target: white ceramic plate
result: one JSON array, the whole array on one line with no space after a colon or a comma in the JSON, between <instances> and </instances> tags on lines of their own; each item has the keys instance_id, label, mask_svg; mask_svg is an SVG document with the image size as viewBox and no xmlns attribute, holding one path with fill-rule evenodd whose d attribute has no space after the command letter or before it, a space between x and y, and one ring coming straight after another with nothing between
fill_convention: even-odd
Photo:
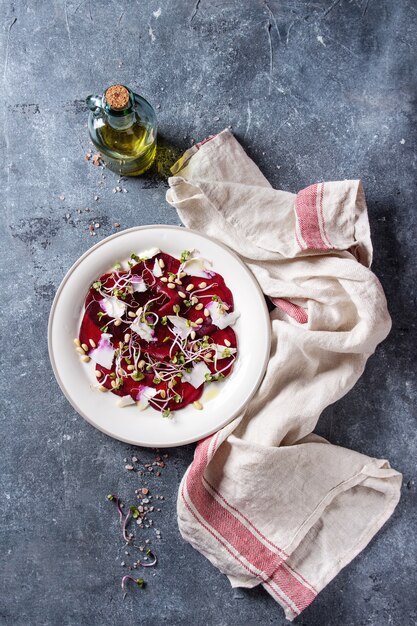
<instances>
[{"instance_id":1,"label":"white ceramic plate","mask_svg":"<svg viewBox=\"0 0 417 626\"><path fill-rule=\"evenodd\" d=\"M153 225L129 229L110 236L92 247L72 266L59 287L51 309L48 331L49 354L56 378L64 394L78 413L99 430L122 441L146 447L168 447L187 444L199 440L220 429L236 417L258 388L265 371L270 349L270 321L264 298L259 286L252 274L239 258L224 245L195 231L175 226ZM235 309L241 313L234 327L238 341L238 355L233 372L224 382L208 384L202 398L204 409L199 411L191 405L175 413L172 419L162 418L161 413L150 407L140 412L136 406L121 408L116 406L117 397L111 393L103 394L92 387L96 382L93 363L83 364L74 348L73 339L77 337L87 291L92 282L108 270L118 261L127 259L130 255L155 246L177 258L184 249L196 249L213 264L213 270L221 274L234 296Z\"/></svg>"}]
</instances>

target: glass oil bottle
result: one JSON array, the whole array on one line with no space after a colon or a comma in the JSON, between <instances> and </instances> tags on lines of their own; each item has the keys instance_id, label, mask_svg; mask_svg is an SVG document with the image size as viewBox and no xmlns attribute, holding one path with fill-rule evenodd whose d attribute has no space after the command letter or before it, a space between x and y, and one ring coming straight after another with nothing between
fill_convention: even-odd
<instances>
[{"instance_id":1,"label":"glass oil bottle","mask_svg":"<svg viewBox=\"0 0 417 626\"><path fill-rule=\"evenodd\" d=\"M87 99L87 104L90 109L88 121L88 127L90 138L102 157L108 168L124 176L137 176L144 173L152 164L156 155L157 124L156 115L154 109L143 97L136 94L124 85L111 85L102 96L91 95Z\"/></svg>"}]
</instances>

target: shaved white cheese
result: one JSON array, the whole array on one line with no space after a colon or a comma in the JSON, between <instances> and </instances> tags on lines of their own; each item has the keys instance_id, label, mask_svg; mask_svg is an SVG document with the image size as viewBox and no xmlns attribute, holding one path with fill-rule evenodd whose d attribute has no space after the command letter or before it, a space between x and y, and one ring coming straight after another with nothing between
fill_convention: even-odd
<instances>
[{"instance_id":1,"label":"shaved white cheese","mask_svg":"<svg viewBox=\"0 0 417 626\"><path fill-rule=\"evenodd\" d=\"M238 318L240 314L235 311L231 313L226 313L223 308L221 303L214 301L210 301L206 306L210 313L210 316L214 325L216 325L219 329L223 329L234 324Z\"/></svg>"},{"instance_id":2,"label":"shaved white cheese","mask_svg":"<svg viewBox=\"0 0 417 626\"><path fill-rule=\"evenodd\" d=\"M147 286L144 280L141 276L135 275L133 275L130 280L134 292L144 292L147 290Z\"/></svg>"},{"instance_id":3,"label":"shaved white cheese","mask_svg":"<svg viewBox=\"0 0 417 626\"><path fill-rule=\"evenodd\" d=\"M163 273L158 261L158 259L156 258L154 263L153 272L154 276L157 277L161 277Z\"/></svg>"},{"instance_id":4,"label":"shaved white cheese","mask_svg":"<svg viewBox=\"0 0 417 626\"><path fill-rule=\"evenodd\" d=\"M114 348L110 341L112 335L107 333L103 333L97 346L95 349L89 352L88 356L96 363L107 369L111 369L114 357Z\"/></svg>"},{"instance_id":5,"label":"shaved white cheese","mask_svg":"<svg viewBox=\"0 0 417 626\"><path fill-rule=\"evenodd\" d=\"M194 388L198 388L205 382L207 374L211 375L210 370L204 362L199 362L194 365L191 372L184 372L181 380L190 383Z\"/></svg>"},{"instance_id":6,"label":"shaved white cheese","mask_svg":"<svg viewBox=\"0 0 417 626\"><path fill-rule=\"evenodd\" d=\"M158 392L155 388L144 385L140 385L138 393L136 397L138 409L142 410L146 409L149 405L149 400L153 398Z\"/></svg>"},{"instance_id":7,"label":"shaved white cheese","mask_svg":"<svg viewBox=\"0 0 417 626\"><path fill-rule=\"evenodd\" d=\"M154 257L156 255L161 252L159 248L154 247L143 251L137 254L140 259L150 259Z\"/></svg>"},{"instance_id":8,"label":"shaved white cheese","mask_svg":"<svg viewBox=\"0 0 417 626\"><path fill-rule=\"evenodd\" d=\"M100 301L100 305L103 310L112 318L118 320L123 316L126 310L126 304L115 296L109 296Z\"/></svg>"},{"instance_id":9,"label":"shaved white cheese","mask_svg":"<svg viewBox=\"0 0 417 626\"><path fill-rule=\"evenodd\" d=\"M177 315L175 316L167 316L168 320L173 324L175 334L179 336L182 339L187 339L188 335L192 332L193 328L189 325L189 321L187 319Z\"/></svg>"},{"instance_id":10,"label":"shaved white cheese","mask_svg":"<svg viewBox=\"0 0 417 626\"><path fill-rule=\"evenodd\" d=\"M201 257L196 257L188 260L183 263L183 271L188 275L207 278L213 276L213 272L209 271L210 262L205 259Z\"/></svg>"},{"instance_id":11,"label":"shaved white cheese","mask_svg":"<svg viewBox=\"0 0 417 626\"><path fill-rule=\"evenodd\" d=\"M137 318L130 326L130 329L140 336L143 339L148 342L153 342L157 340L154 335L155 335L154 330L145 322L141 321Z\"/></svg>"},{"instance_id":12,"label":"shaved white cheese","mask_svg":"<svg viewBox=\"0 0 417 626\"><path fill-rule=\"evenodd\" d=\"M216 351L216 355L215 356L217 360L229 357L237 352L237 349L232 347L224 346L226 345L215 344L214 346Z\"/></svg>"},{"instance_id":13,"label":"shaved white cheese","mask_svg":"<svg viewBox=\"0 0 417 626\"><path fill-rule=\"evenodd\" d=\"M135 399L134 401L130 395L127 395L120 398L119 399L117 403L117 406L122 408L128 406L136 404Z\"/></svg>"}]
</instances>

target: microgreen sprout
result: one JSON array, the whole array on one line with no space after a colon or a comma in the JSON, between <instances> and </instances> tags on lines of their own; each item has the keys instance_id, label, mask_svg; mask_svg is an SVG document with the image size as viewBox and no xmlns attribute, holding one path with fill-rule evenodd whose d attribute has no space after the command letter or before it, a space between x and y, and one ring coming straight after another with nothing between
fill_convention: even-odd
<instances>
[{"instance_id":1,"label":"microgreen sprout","mask_svg":"<svg viewBox=\"0 0 417 626\"><path fill-rule=\"evenodd\" d=\"M190 257L192 253L192 252L188 250L184 250L181 252L180 259L181 263L185 263Z\"/></svg>"},{"instance_id":2,"label":"microgreen sprout","mask_svg":"<svg viewBox=\"0 0 417 626\"><path fill-rule=\"evenodd\" d=\"M152 551L148 548L145 553L147 558L153 559L149 562L139 561L138 563L143 567L152 567L157 564L157 559L156 555L152 553Z\"/></svg>"},{"instance_id":3,"label":"microgreen sprout","mask_svg":"<svg viewBox=\"0 0 417 626\"><path fill-rule=\"evenodd\" d=\"M121 523L123 520L123 512L121 508L121 504L117 495L111 494L109 494L105 497L107 497L107 500L115 502L117 510L119 514L119 517Z\"/></svg>"},{"instance_id":4,"label":"microgreen sprout","mask_svg":"<svg viewBox=\"0 0 417 626\"><path fill-rule=\"evenodd\" d=\"M100 281L95 281L92 286L96 291L100 291L100 290L102 286L102 282Z\"/></svg>"},{"instance_id":5,"label":"microgreen sprout","mask_svg":"<svg viewBox=\"0 0 417 626\"><path fill-rule=\"evenodd\" d=\"M145 582L142 578L138 578L136 579L133 577L129 575L125 575L122 579L121 584L122 590L124 590L125 591L127 582L129 580L136 584L139 588L143 588L145 586ZM127 593L125 592L123 597L123 599L126 597Z\"/></svg>"},{"instance_id":6,"label":"microgreen sprout","mask_svg":"<svg viewBox=\"0 0 417 626\"><path fill-rule=\"evenodd\" d=\"M145 376L142 372L136 371L135 370L132 374L132 377L134 381L138 382L144 379L145 377Z\"/></svg>"},{"instance_id":7,"label":"microgreen sprout","mask_svg":"<svg viewBox=\"0 0 417 626\"><path fill-rule=\"evenodd\" d=\"M102 311L99 311L97 314L97 316L99 320L100 322L102 318L105 314L106 316L106 313Z\"/></svg>"},{"instance_id":8,"label":"microgreen sprout","mask_svg":"<svg viewBox=\"0 0 417 626\"><path fill-rule=\"evenodd\" d=\"M132 515L133 519L138 519L140 515L139 511L136 506L130 506L130 511Z\"/></svg>"},{"instance_id":9,"label":"microgreen sprout","mask_svg":"<svg viewBox=\"0 0 417 626\"><path fill-rule=\"evenodd\" d=\"M162 416L165 418L169 418L171 415L171 409L168 408L162 411Z\"/></svg>"}]
</instances>

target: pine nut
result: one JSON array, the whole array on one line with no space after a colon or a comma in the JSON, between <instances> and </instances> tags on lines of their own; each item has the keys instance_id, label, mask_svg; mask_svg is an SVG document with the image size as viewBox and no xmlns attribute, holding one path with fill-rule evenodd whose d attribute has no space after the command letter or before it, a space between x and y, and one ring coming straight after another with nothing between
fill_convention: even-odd
<instances>
[{"instance_id":1,"label":"pine nut","mask_svg":"<svg viewBox=\"0 0 417 626\"><path fill-rule=\"evenodd\" d=\"M96 348L96 344L94 340L90 338L89 341L90 345L92 348Z\"/></svg>"},{"instance_id":2,"label":"pine nut","mask_svg":"<svg viewBox=\"0 0 417 626\"><path fill-rule=\"evenodd\" d=\"M101 385L101 386L98 387L99 391L102 392L107 392L108 390L107 388Z\"/></svg>"},{"instance_id":3,"label":"pine nut","mask_svg":"<svg viewBox=\"0 0 417 626\"><path fill-rule=\"evenodd\" d=\"M196 337L196 334L194 330L192 332L191 330L190 336L193 341Z\"/></svg>"},{"instance_id":4,"label":"pine nut","mask_svg":"<svg viewBox=\"0 0 417 626\"><path fill-rule=\"evenodd\" d=\"M128 316L132 318L136 317L136 312L129 311L128 314Z\"/></svg>"},{"instance_id":5,"label":"pine nut","mask_svg":"<svg viewBox=\"0 0 417 626\"><path fill-rule=\"evenodd\" d=\"M194 295L191 299L192 306L193 305L199 304L197 303L199 302L197 297L195 296Z\"/></svg>"},{"instance_id":6,"label":"pine nut","mask_svg":"<svg viewBox=\"0 0 417 626\"><path fill-rule=\"evenodd\" d=\"M115 326L120 326L122 322L119 318L118 320L115 320L114 325Z\"/></svg>"},{"instance_id":7,"label":"pine nut","mask_svg":"<svg viewBox=\"0 0 417 626\"><path fill-rule=\"evenodd\" d=\"M81 357L81 360L86 363L87 363L91 360L89 356L85 355Z\"/></svg>"},{"instance_id":8,"label":"pine nut","mask_svg":"<svg viewBox=\"0 0 417 626\"><path fill-rule=\"evenodd\" d=\"M168 288L173 289L175 289L175 284L173 283L168 282L170 283L167 284Z\"/></svg>"},{"instance_id":9,"label":"pine nut","mask_svg":"<svg viewBox=\"0 0 417 626\"><path fill-rule=\"evenodd\" d=\"M129 371L133 371L135 370L135 366L131 364L127 366L127 370Z\"/></svg>"},{"instance_id":10,"label":"pine nut","mask_svg":"<svg viewBox=\"0 0 417 626\"><path fill-rule=\"evenodd\" d=\"M196 322L192 322L191 320L190 325L191 327L196 328L198 327L198 324Z\"/></svg>"},{"instance_id":11,"label":"pine nut","mask_svg":"<svg viewBox=\"0 0 417 626\"><path fill-rule=\"evenodd\" d=\"M159 392L160 397L164 399L166 398L166 391L163 389L162 388Z\"/></svg>"},{"instance_id":12,"label":"pine nut","mask_svg":"<svg viewBox=\"0 0 417 626\"><path fill-rule=\"evenodd\" d=\"M95 374L97 378L100 378L102 376L102 372L99 370L95 370Z\"/></svg>"},{"instance_id":13,"label":"pine nut","mask_svg":"<svg viewBox=\"0 0 417 626\"><path fill-rule=\"evenodd\" d=\"M158 263L161 269L163 269L165 266L165 264L162 258L159 258L158 261Z\"/></svg>"},{"instance_id":14,"label":"pine nut","mask_svg":"<svg viewBox=\"0 0 417 626\"><path fill-rule=\"evenodd\" d=\"M85 352L82 347L77 347L76 350L76 352L80 354L81 355L85 355Z\"/></svg>"},{"instance_id":15,"label":"pine nut","mask_svg":"<svg viewBox=\"0 0 417 626\"><path fill-rule=\"evenodd\" d=\"M231 342L227 339L226 340L225 338L224 343L227 347L230 347L231 346Z\"/></svg>"},{"instance_id":16,"label":"pine nut","mask_svg":"<svg viewBox=\"0 0 417 626\"><path fill-rule=\"evenodd\" d=\"M187 291L192 291L194 288L194 284L192 283L190 283L186 288Z\"/></svg>"},{"instance_id":17,"label":"pine nut","mask_svg":"<svg viewBox=\"0 0 417 626\"><path fill-rule=\"evenodd\" d=\"M138 364L138 367L141 369L143 369L146 364L145 360L140 360Z\"/></svg>"},{"instance_id":18,"label":"pine nut","mask_svg":"<svg viewBox=\"0 0 417 626\"><path fill-rule=\"evenodd\" d=\"M199 319L195 320L195 322L198 326L199 325L203 324L204 320L203 318L197 318Z\"/></svg>"},{"instance_id":19,"label":"pine nut","mask_svg":"<svg viewBox=\"0 0 417 626\"><path fill-rule=\"evenodd\" d=\"M202 310L204 305L202 303L198 303L195 307L195 308L197 311Z\"/></svg>"},{"instance_id":20,"label":"pine nut","mask_svg":"<svg viewBox=\"0 0 417 626\"><path fill-rule=\"evenodd\" d=\"M198 287L201 289L205 289L203 288L207 287L207 283L205 282L201 282L202 283L199 283Z\"/></svg>"},{"instance_id":21,"label":"pine nut","mask_svg":"<svg viewBox=\"0 0 417 626\"><path fill-rule=\"evenodd\" d=\"M117 380L112 380L111 382L111 386L112 388L116 388L118 384L116 381Z\"/></svg>"},{"instance_id":22,"label":"pine nut","mask_svg":"<svg viewBox=\"0 0 417 626\"><path fill-rule=\"evenodd\" d=\"M142 314L143 310L143 307L139 307L136 312L136 316L138 317Z\"/></svg>"},{"instance_id":23,"label":"pine nut","mask_svg":"<svg viewBox=\"0 0 417 626\"><path fill-rule=\"evenodd\" d=\"M81 343L79 339L78 338L74 338L73 342L76 347L80 347L81 345Z\"/></svg>"},{"instance_id":24,"label":"pine nut","mask_svg":"<svg viewBox=\"0 0 417 626\"><path fill-rule=\"evenodd\" d=\"M160 278L161 281L165 283L168 282L168 278L163 276L163 277Z\"/></svg>"},{"instance_id":25,"label":"pine nut","mask_svg":"<svg viewBox=\"0 0 417 626\"><path fill-rule=\"evenodd\" d=\"M186 299L186 294L184 292L180 291L179 290L178 294L180 297L184 299L185 297Z\"/></svg>"},{"instance_id":26,"label":"pine nut","mask_svg":"<svg viewBox=\"0 0 417 626\"><path fill-rule=\"evenodd\" d=\"M124 336L124 339L125 343L128 343L130 339L130 336L127 332Z\"/></svg>"},{"instance_id":27,"label":"pine nut","mask_svg":"<svg viewBox=\"0 0 417 626\"><path fill-rule=\"evenodd\" d=\"M178 285L182 285L182 281L178 278L177 278L173 281Z\"/></svg>"},{"instance_id":28,"label":"pine nut","mask_svg":"<svg viewBox=\"0 0 417 626\"><path fill-rule=\"evenodd\" d=\"M201 410L203 409L203 405L198 401L194 401L193 404L193 405L197 410Z\"/></svg>"},{"instance_id":29,"label":"pine nut","mask_svg":"<svg viewBox=\"0 0 417 626\"><path fill-rule=\"evenodd\" d=\"M212 354L210 353L206 353L208 354L205 354L203 358L204 358L205 361L212 361Z\"/></svg>"},{"instance_id":30,"label":"pine nut","mask_svg":"<svg viewBox=\"0 0 417 626\"><path fill-rule=\"evenodd\" d=\"M179 277L180 278L182 279L183 278L187 275L186 274L185 272L180 272Z\"/></svg>"},{"instance_id":31,"label":"pine nut","mask_svg":"<svg viewBox=\"0 0 417 626\"><path fill-rule=\"evenodd\" d=\"M84 343L82 344L81 345L81 346L86 353L89 349L88 345Z\"/></svg>"},{"instance_id":32,"label":"pine nut","mask_svg":"<svg viewBox=\"0 0 417 626\"><path fill-rule=\"evenodd\" d=\"M208 309L204 309L204 316L206 317L210 316L210 311Z\"/></svg>"}]
</instances>

